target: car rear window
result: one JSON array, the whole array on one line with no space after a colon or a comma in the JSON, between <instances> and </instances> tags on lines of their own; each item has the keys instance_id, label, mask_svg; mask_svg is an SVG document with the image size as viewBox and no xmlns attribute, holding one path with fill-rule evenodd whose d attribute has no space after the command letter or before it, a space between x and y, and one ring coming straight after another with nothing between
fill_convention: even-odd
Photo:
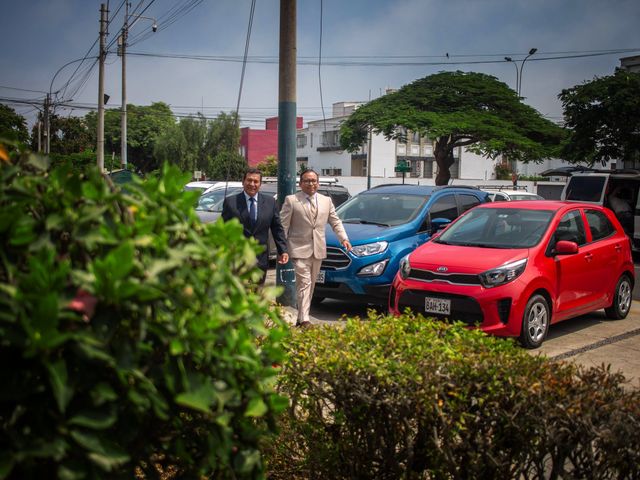
<instances>
[{"instance_id":1,"label":"car rear window","mask_svg":"<svg viewBox=\"0 0 640 480\"><path fill-rule=\"evenodd\" d=\"M600 202L603 194L605 183L607 179L605 176L597 176L575 176L570 178L566 191L565 200L593 202Z\"/></svg>"}]
</instances>

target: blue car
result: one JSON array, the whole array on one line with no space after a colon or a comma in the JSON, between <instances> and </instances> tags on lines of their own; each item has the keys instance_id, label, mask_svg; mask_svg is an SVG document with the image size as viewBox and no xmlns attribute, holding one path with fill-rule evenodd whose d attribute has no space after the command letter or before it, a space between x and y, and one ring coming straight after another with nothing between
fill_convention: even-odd
<instances>
[{"instance_id":1,"label":"blue car","mask_svg":"<svg viewBox=\"0 0 640 480\"><path fill-rule=\"evenodd\" d=\"M474 187L456 186L382 185L360 193L336 209L354 249L348 253L340 245L330 226L326 227L327 258L323 261L315 288L313 301L318 302L330 298L382 305L386 305L390 286L398 270L400 260L417 247L429 240L434 233L452 221L464 212L481 203L489 201L488 194Z\"/></svg>"}]
</instances>

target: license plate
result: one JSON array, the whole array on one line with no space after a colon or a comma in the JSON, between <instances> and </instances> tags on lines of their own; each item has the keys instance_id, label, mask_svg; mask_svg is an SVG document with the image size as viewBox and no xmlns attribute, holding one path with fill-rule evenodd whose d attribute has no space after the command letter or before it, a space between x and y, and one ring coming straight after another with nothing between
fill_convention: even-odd
<instances>
[{"instance_id":1,"label":"license plate","mask_svg":"<svg viewBox=\"0 0 640 480\"><path fill-rule=\"evenodd\" d=\"M451 300L447 299L444 299L428 297L425 297L425 312L430 313L445 315L450 315Z\"/></svg>"},{"instance_id":2,"label":"license plate","mask_svg":"<svg viewBox=\"0 0 640 480\"><path fill-rule=\"evenodd\" d=\"M325 271L321 271L323 270L319 271L317 276L316 283L318 283L323 284L325 281Z\"/></svg>"}]
</instances>

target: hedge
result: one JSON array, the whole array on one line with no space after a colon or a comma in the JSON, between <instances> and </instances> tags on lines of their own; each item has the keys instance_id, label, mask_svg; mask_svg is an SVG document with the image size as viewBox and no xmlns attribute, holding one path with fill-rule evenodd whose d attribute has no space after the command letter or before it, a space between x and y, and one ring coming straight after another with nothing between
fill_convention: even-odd
<instances>
[{"instance_id":1,"label":"hedge","mask_svg":"<svg viewBox=\"0 0 640 480\"><path fill-rule=\"evenodd\" d=\"M256 242L245 239L237 221L203 226L195 216L193 194L181 190L189 179L174 168L165 167L159 177L128 184L126 194L113 188L95 168L82 174L67 167L49 169L46 159L24 151L0 160L0 443L0 478L154 478L158 470L172 471L177 478L262 478L264 467L258 439L274 430L275 416L287 403L274 391L275 371L272 365L283 358L282 340L288 331L278 313L270 308L276 292L271 288L257 293L248 285L262 274L255 266Z\"/></svg>"},{"instance_id":2,"label":"hedge","mask_svg":"<svg viewBox=\"0 0 640 480\"><path fill-rule=\"evenodd\" d=\"M318 478L335 479L373 478L382 479L462 479L599 478L634 479L640 476L640 392L625 388L625 378L604 368L588 370L529 354L509 340L493 338L459 324L449 325L409 314L399 317L372 316L366 321L348 320L344 329L331 327L313 328L292 336L287 345L288 357L279 378L279 391L291 398L288 414L281 418L279 438L266 446L270 479Z\"/></svg>"}]
</instances>

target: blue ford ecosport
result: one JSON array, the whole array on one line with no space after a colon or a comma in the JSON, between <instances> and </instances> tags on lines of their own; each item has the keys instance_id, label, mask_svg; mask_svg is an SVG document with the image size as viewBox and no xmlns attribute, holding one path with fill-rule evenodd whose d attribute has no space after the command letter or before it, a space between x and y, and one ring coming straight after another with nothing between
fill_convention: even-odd
<instances>
[{"instance_id":1,"label":"blue ford ecosport","mask_svg":"<svg viewBox=\"0 0 640 480\"><path fill-rule=\"evenodd\" d=\"M314 301L318 302L325 298L332 298L386 305L390 286L398 269L399 261L418 246L429 240L432 234L467 210L481 203L489 201L487 193L473 187L458 186L382 185L360 193L336 209L354 248L348 254L340 245L330 226L326 227L327 258L323 261L314 292Z\"/></svg>"}]
</instances>

